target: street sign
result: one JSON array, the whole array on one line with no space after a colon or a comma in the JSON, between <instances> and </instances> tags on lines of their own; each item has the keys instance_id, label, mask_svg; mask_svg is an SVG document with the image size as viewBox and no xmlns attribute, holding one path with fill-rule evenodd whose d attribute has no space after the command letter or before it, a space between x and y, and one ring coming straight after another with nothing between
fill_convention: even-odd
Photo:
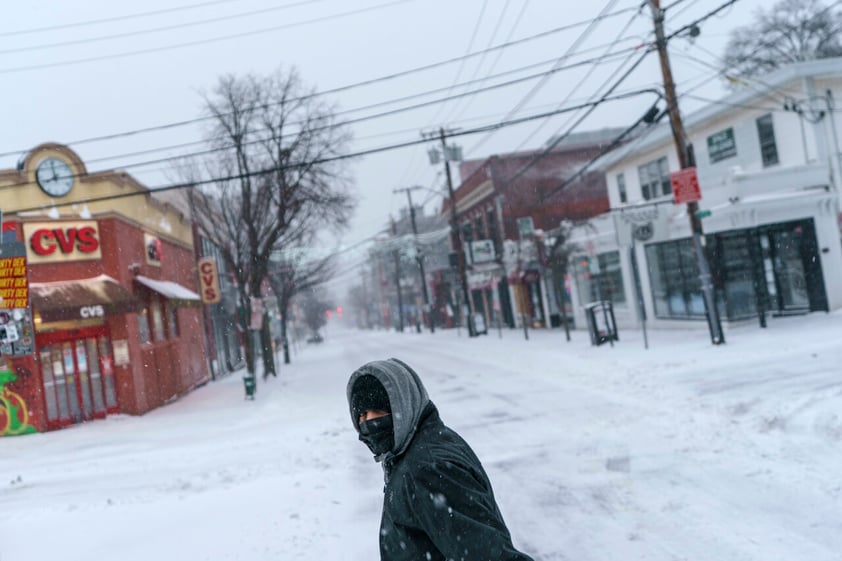
<instances>
[{"instance_id":1,"label":"street sign","mask_svg":"<svg viewBox=\"0 0 842 561\"><path fill-rule=\"evenodd\" d=\"M700 211L696 212L696 217L700 219L706 218L711 216L713 211L709 210L698 210Z\"/></svg>"},{"instance_id":2,"label":"street sign","mask_svg":"<svg viewBox=\"0 0 842 561\"><path fill-rule=\"evenodd\" d=\"M689 167L678 171L670 173L670 181L672 186L674 199L675 204L684 204L701 200L701 193L696 168L694 167Z\"/></svg>"}]
</instances>

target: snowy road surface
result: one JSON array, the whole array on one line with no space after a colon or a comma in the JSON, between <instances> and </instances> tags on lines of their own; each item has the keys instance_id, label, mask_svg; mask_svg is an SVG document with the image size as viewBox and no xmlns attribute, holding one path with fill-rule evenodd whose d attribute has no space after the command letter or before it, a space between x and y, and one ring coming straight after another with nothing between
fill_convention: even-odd
<instances>
[{"instance_id":1,"label":"snowy road surface","mask_svg":"<svg viewBox=\"0 0 842 561\"><path fill-rule=\"evenodd\" d=\"M573 332L574 341L566 344L562 331L536 332L525 342L520 331L491 332L475 341L444 331L422 334L350 331L331 324L324 344L302 348L278 378L259 384L256 402L246 402L238 375L214 382L177 402L142 417L119 416L53 433L0 439L0 561L80 560L313 560L370 561L379 557L377 544L382 482L381 471L355 437L345 403L345 383L353 368L375 358L397 356L417 368L443 418L472 444L488 471L516 545L539 560L840 561L842 549L842 313L773 320L765 332L753 324L729 330L727 346L712 348L705 330L651 332L648 352L638 333L626 332L617 346L589 347L586 332Z\"/></svg>"}]
</instances>

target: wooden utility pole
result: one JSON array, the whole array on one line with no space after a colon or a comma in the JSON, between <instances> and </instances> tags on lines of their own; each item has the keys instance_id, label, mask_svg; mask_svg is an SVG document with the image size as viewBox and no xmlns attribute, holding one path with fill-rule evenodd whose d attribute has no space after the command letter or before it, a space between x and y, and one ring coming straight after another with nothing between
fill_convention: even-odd
<instances>
[{"instance_id":1,"label":"wooden utility pole","mask_svg":"<svg viewBox=\"0 0 842 561\"><path fill-rule=\"evenodd\" d=\"M398 306L397 315L398 313L398 331L403 333L404 329L403 315L402 308L402 291L400 283L400 258L399 251L396 247L393 251L393 256L395 268L395 281L397 294ZM396 236L396 225L393 218L391 221L391 227L393 238Z\"/></svg>"},{"instance_id":2,"label":"wooden utility pole","mask_svg":"<svg viewBox=\"0 0 842 561\"><path fill-rule=\"evenodd\" d=\"M430 303L424 265L424 257L418 245L418 235L415 212L411 195L411 191L417 187L409 187L407 188L397 188L392 191L397 192L402 191L406 192L409 208L410 216L416 251L416 259L418 264L421 283L424 306L424 315L426 315L431 333L435 332L434 318Z\"/></svg>"},{"instance_id":3,"label":"wooden utility pole","mask_svg":"<svg viewBox=\"0 0 842 561\"><path fill-rule=\"evenodd\" d=\"M664 29L664 11L660 6L660 0L648 0L653 14L656 42L664 84L665 96L669 113L671 127L681 170L695 165L695 160L691 146L688 142L680 113L668 54ZM686 207L691 229L694 249L698 265L705 309L712 343L716 345L724 344L725 340L715 302L709 265L705 250L704 235L701 220L698 216L698 202L688 202Z\"/></svg>"},{"instance_id":4,"label":"wooden utility pole","mask_svg":"<svg viewBox=\"0 0 842 561\"><path fill-rule=\"evenodd\" d=\"M451 214L451 227L454 246L457 253L458 269L463 294L464 306L468 308L467 326L469 337L473 337L477 336L471 312L470 293L468 287L466 268L466 262L457 215L456 204L449 162L447 158L447 148L444 128L440 128L439 135L443 151L442 156L444 161Z\"/></svg>"}]
</instances>

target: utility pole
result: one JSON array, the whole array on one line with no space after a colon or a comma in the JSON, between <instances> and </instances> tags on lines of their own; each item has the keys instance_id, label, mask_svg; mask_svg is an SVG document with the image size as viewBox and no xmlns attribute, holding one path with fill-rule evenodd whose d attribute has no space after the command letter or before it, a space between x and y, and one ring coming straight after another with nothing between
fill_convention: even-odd
<instances>
[{"instance_id":1,"label":"utility pole","mask_svg":"<svg viewBox=\"0 0 842 561\"><path fill-rule=\"evenodd\" d=\"M402 310L402 294L400 282L400 258L399 251L396 247L393 251L393 256L395 268L395 281L397 293L398 305L398 332L404 332L404 326ZM393 218L391 221L391 227L393 236L396 236L396 225Z\"/></svg>"},{"instance_id":2,"label":"utility pole","mask_svg":"<svg viewBox=\"0 0 842 561\"><path fill-rule=\"evenodd\" d=\"M665 96L668 107L671 127L681 170L695 165L695 158L692 150L692 146L688 145L687 138L680 113L668 54L664 29L664 11L660 6L660 0L648 0L653 16L657 48L663 77ZM694 248L698 265L707 321L712 343L717 345L726 343L715 303L709 265L705 252L705 245L701 219L697 216L698 202L687 202L687 213L690 223Z\"/></svg>"},{"instance_id":3,"label":"utility pole","mask_svg":"<svg viewBox=\"0 0 842 561\"><path fill-rule=\"evenodd\" d=\"M416 221L415 208L412 201L411 192L418 187L409 187L407 188L398 188L393 190L393 192L398 192L402 191L406 192L409 208L412 229L414 237L416 250L416 257L419 269L425 313L429 322L430 333L435 333L434 319L432 310L430 305L429 296L424 266L424 257L418 246L418 234Z\"/></svg>"},{"instance_id":4,"label":"utility pole","mask_svg":"<svg viewBox=\"0 0 842 561\"><path fill-rule=\"evenodd\" d=\"M456 205L449 162L447 156L447 148L444 128L440 128L439 132L439 136L442 147L451 212L451 229L456 252L457 252L458 270L462 287L464 306L468 306L467 326L469 337L473 337L477 336L470 310L471 309L469 292L466 271L466 262L458 220Z\"/></svg>"}]
</instances>

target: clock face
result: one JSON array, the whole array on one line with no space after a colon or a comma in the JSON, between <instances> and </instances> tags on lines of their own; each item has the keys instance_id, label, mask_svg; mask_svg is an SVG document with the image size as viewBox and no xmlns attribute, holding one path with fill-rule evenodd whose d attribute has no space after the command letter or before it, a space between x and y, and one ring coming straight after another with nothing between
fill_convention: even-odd
<instances>
[{"instance_id":1,"label":"clock face","mask_svg":"<svg viewBox=\"0 0 842 561\"><path fill-rule=\"evenodd\" d=\"M59 197L63 196L69 193L74 183L74 175L72 170L68 164L60 159L51 157L45 159L39 163L36 169L36 179L38 184L43 191L50 196Z\"/></svg>"}]
</instances>

